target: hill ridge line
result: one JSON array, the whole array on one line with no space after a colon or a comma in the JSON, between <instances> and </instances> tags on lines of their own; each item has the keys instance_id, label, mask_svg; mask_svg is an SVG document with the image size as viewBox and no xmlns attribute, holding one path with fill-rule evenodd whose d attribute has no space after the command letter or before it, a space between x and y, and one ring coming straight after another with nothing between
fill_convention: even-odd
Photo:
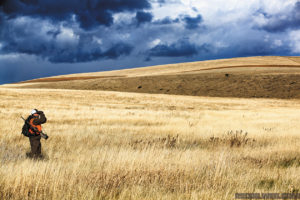
<instances>
[{"instance_id":1,"label":"hill ridge line","mask_svg":"<svg viewBox=\"0 0 300 200\"><path fill-rule=\"evenodd\" d=\"M270 67L275 68L273 67L288 68L300 68L300 66L298 62L297 64L299 65L239 65L225 66L210 68L199 69L195 70L191 70L179 72L180 73L190 72L203 71L213 70L222 69L239 68L251 68L249 67L256 68L265 68L263 67L267 68Z\"/></svg>"},{"instance_id":2,"label":"hill ridge line","mask_svg":"<svg viewBox=\"0 0 300 200\"><path fill-rule=\"evenodd\" d=\"M272 68L276 67L283 68L300 68L300 65L237 65L234 65L230 66L225 66L209 68L206 68L194 70L190 70L182 71L174 73L167 74L141 75L137 77L145 77L158 76L171 75L183 73L194 72L206 71L213 70L225 69L238 68L267 68L272 67ZM132 76L121 75L119 76L82 76L62 77L64 76L58 77L53 77L36 79L14 83L15 84L33 83L50 82L72 81L77 80L87 80L96 79L115 78L129 78Z\"/></svg>"}]
</instances>

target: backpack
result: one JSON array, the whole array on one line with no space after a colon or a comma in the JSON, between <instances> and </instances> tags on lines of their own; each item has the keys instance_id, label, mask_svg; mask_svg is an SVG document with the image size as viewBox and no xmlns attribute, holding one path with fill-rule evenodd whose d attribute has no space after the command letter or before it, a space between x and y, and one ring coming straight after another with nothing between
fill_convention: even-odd
<instances>
[{"instance_id":1,"label":"backpack","mask_svg":"<svg viewBox=\"0 0 300 200\"><path fill-rule=\"evenodd\" d=\"M21 134L22 134L27 137L33 136L32 135L29 131L30 127L29 123L32 117L30 116L29 116L24 123L24 125L23 125Z\"/></svg>"}]
</instances>

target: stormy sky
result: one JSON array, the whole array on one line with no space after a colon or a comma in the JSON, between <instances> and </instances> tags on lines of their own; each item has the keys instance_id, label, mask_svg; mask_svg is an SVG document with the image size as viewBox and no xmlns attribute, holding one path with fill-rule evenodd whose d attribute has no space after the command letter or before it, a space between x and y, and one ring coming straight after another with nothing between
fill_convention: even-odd
<instances>
[{"instance_id":1,"label":"stormy sky","mask_svg":"<svg viewBox=\"0 0 300 200\"><path fill-rule=\"evenodd\" d=\"M249 1L231 0L91 0L0 0L0 84L13 82L47 76L71 73L101 71L173 63L205 60L210 59L265 55L300 56L300 0L253 0Z\"/></svg>"}]
</instances>

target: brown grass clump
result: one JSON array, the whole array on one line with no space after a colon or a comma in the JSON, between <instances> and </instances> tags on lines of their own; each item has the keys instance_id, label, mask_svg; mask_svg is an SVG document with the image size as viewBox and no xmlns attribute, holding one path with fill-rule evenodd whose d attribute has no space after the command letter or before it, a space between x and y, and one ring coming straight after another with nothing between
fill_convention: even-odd
<instances>
[{"instance_id":1,"label":"brown grass clump","mask_svg":"<svg viewBox=\"0 0 300 200\"><path fill-rule=\"evenodd\" d=\"M96 199L199 199L226 200L233 199L236 192L282 192L299 191L300 184L299 172L300 168L299 161L300 129L299 118L300 101L294 100L218 98L144 94L94 91L34 89L0 89L0 179L0 199ZM42 147L45 158L41 160L33 160L26 158L25 154L29 149L29 140L19 134L23 124L20 115L26 116L32 108L42 109L49 120L43 127L50 137L47 141L42 140ZM37 98L32 98L33 93Z\"/></svg>"}]
</instances>

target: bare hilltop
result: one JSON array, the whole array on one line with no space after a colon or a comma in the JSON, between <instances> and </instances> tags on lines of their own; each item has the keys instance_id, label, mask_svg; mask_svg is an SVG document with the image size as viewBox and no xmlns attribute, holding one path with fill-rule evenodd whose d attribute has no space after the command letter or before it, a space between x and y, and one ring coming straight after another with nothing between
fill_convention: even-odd
<instances>
[{"instance_id":1,"label":"bare hilltop","mask_svg":"<svg viewBox=\"0 0 300 200\"><path fill-rule=\"evenodd\" d=\"M51 77L30 80L11 85L7 85L4 87L33 88L65 89L88 90L96 90L161 94L168 94L198 96L222 97L263 98L274 98L287 99L300 98L300 57L264 56L259 57L251 57L215 60L186 63L163 65L112 71L75 74Z\"/></svg>"}]
</instances>

